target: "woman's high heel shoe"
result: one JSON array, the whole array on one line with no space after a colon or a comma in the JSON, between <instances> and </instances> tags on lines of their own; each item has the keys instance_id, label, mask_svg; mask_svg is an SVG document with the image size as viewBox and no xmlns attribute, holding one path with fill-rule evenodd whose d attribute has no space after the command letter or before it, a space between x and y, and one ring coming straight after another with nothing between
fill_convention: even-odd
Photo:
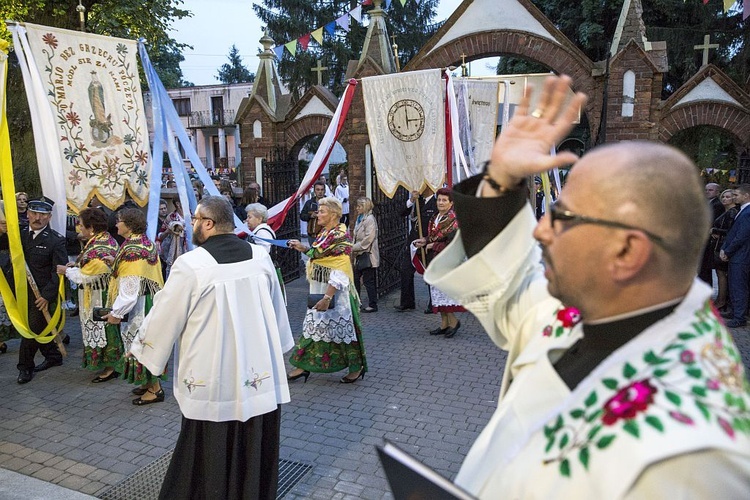
<instances>
[{"instance_id":1,"label":"woman's high heel shoe","mask_svg":"<svg viewBox=\"0 0 750 500\"><path fill-rule=\"evenodd\" d=\"M340 383L348 384L356 382L359 378L364 379L364 374L365 374L364 370L361 370L359 374L354 378L348 378L348 376L345 376L340 379Z\"/></svg>"},{"instance_id":2,"label":"woman's high heel shoe","mask_svg":"<svg viewBox=\"0 0 750 500\"><path fill-rule=\"evenodd\" d=\"M8 348L7 349L7 344L3 343L1 343L0 346L0 354L4 354L7 352Z\"/></svg>"},{"instance_id":3,"label":"woman's high heel shoe","mask_svg":"<svg viewBox=\"0 0 750 500\"><path fill-rule=\"evenodd\" d=\"M460 327L461 325L460 321L459 320L455 326L451 328L449 327L445 334L445 338L452 338Z\"/></svg>"},{"instance_id":4,"label":"woman's high heel shoe","mask_svg":"<svg viewBox=\"0 0 750 500\"><path fill-rule=\"evenodd\" d=\"M304 377L304 382L305 384L307 380L311 373L310 371L305 370L294 376L287 375L287 380L289 381L293 381L298 379L302 377Z\"/></svg>"}]
</instances>

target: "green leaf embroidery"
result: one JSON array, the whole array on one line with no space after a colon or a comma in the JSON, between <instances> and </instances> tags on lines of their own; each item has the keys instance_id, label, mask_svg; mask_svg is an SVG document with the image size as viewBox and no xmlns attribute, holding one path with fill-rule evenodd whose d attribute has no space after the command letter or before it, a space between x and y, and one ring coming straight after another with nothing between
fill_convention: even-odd
<instances>
[{"instance_id":1,"label":"green leaf embroidery","mask_svg":"<svg viewBox=\"0 0 750 500\"><path fill-rule=\"evenodd\" d=\"M685 341L690 340L696 337L696 335L691 333L679 333L678 336L679 339Z\"/></svg>"},{"instance_id":2,"label":"green leaf embroidery","mask_svg":"<svg viewBox=\"0 0 750 500\"><path fill-rule=\"evenodd\" d=\"M569 460L565 459L561 461L559 469L561 475L566 477L570 477L570 467Z\"/></svg>"},{"instance_id":3,"label":"green leaf embroidery","mask_svg":"<svg viewBox=\"0 0 750 500\"><path fill-rule=\"evenodd\" d=\"M575 409L570 412L570 416L574 419L578 419L582 417L585 413L584 410L579 409Z\"/></svg>"},{"instance_id":4,"label":"green leaf embroidery","mask_svg":"<svg viewBox=\"0 0 750 500\"><path fill-rule=\"evenodd\" d=\"M691 367L686 370L686 373L690 376L694 378L698 379L702 378L702 371L700 368L696 367Z\"/></svg>"},{"instance_id":5,"label":"green leaf embroidery","mask_svg":"<svg viewBox=\"0 0 750 500\"><path fill-rule=\"evenodd\" d=\"M666 351L675 350L683 350L685 346L683 345L685 344L673 344L664 349L665 353Z\"/></svg>"},{"instance_id":6,"label":"green leaf embroidery","mask_svg":"<svg viewBox=\"0 0 750 500\"><path fill-rule=\"evenodd\" d=\"M654 370L653 374L656 378L660 378L666 375L669 371L670 370L662 369L661 368L659 369Z\"/></svg>"},{"instance_id":7,"label":"green leaf embroidery","mask_svg":"<svg viewBox=\"0 0 750 500\"><path fill-rule=\"evenodd\" d=\"M623 376L629 379L633 377L637 372L636 370L630 363L626 363L623 369Z\"/></svg>"},{"instance_id":8,"label":"green leaf embroidery","mask_svg":"<svg viewBox=\"0 0 750 500\"><path fill-rule=\"evenodd\" d=\"M596 393L594 390L587 398L584 403L585 403L586 407L590 407L594 405L597 402L598 398Z\"/></svg>"},{"instance_id":9,"label":"green leaf embroidery","mask_svg":"<svg viewBox=\"0 0 750 500\"><path fill-rule=\"evenodd\" d=\"M640 437L640 432L639 427L636 421L634 420L629 420L623 425L623 429L635 437L638 438Z\"/></svg>"},{"instance_id":10,"label":"green leaf embroidery","mask_svg":"<svg viewBox=\"0 0 750 500\"><path fill-rule=\"evenodd\" d=\"M600 409L595 412L586 417L585 416L585 421L589 423L600 418L603 413L603 409Z\"/></svg>"},{"instance_id":11,"label":"green leaf embroidery","mask_svg":"<svg viewBox=\"0 0 750 500\"><path fill-rule=\"evenodd\" d=\"M710 412L706 405L699 400L694 400L695 402L696 407L699 409L706 420L709 421L711 416Z\"/></svg>"},{"instance_id":12,"label":"green leaf embroidery","mask_svg":"<svg viewBox=\"0 0 750 500\"><path fill-rule=\"evenodd\" d=\"M645 419L646 423L650 425L660 432L664 432L664 427L662 423L658 417L652 416L647 416Z\"/></svg>"},{"instance_id":13,"label":"green leaf embroidery","mask_svg":"<svg viewBox=\"0 0 750 500\"><path fill-rule=\"evenodd\" d=\"M589 432L586 438L590 441L594 440L593 439L603 427L601 424L594 426Z\"/></svg>"},{"instance_id":14,"label":"green leaf embroidery","mask_svg":"<svg viewBox=\"0 0 750 500\"><path fill-rule=\"evenodd\" d=\"M666 392L665 390L665 395L668 400L677 406L681 406L681 397L675 393L672 392L667 390Z\"/></svg>"},{"instance_id":15,"label":"green leaf embroidery","mask_svg":"<svg viewBox=\"0 0 750 500\"><path fill-rule=\"evenodd\" d=\"M558 326L555 331L555 337L559 337L564 333L564 329L562 326Z\"/></svg>"},{"instance_id":16,"label":"green leaf embroidery","mask_svg":"<svg viewBox=\"0 0 750 500\"><path fill-rule=\"evenodd\" d=\"M608 379L603 379L602 383L609 389L614 390L616 390L618 386L619 385L617 380L616 379L606 378Z\"/></svg>"},{"instance_id":17,"label":"green leaf embroidery","mask_svg":"<svg viewBox=\"0 0 750 500\"><path fill-rule=\"evenodd\" d=\"M662 358L658 356L652 351L648 351L644 356L644 361L649 364L655 365L656 364L661 364L671 361L668 359Z\"/></svg>"},{"instance_id":18,"label":"green leaf embroidery","mask_svg":"<svg viewBox=\"0 0 750 500\"><path fill-rule=\"evenodd\" d=\"M706 388L705 388L701 386L693 386L692 389L692 393L698 396L702 397L706 397L707 393Z\"/></svg>"},{"instance_id":19,"label":"green leaf embroidery","mask_svg":"<svg viewBox=\"0 0 750 500\"><path fill-rule=\"evenodd\" d=\"M545 449L545 453L548 453L552 448L554 444L555 440L554 436L550 436L548 439L548 441L547 445Z\"/></svg>"},{"instance_id":20,"label":"green leaf embroidery","mask_svg":"<svg viewBox=\"0 0 750 500\"><path fill-rule=\"evenodd\" d=\"M569 442L569 436L566 432L566 434L564 434L559 444L559 448L562 450L565 449L566 446Z\"/></svg>"},{"instance_id":21,"label":"green leaf embroidery","mask_svg":"<svg viewBox=\"0 0 750 500\"><path fill-rule=\"evenodd\" d=\"M579 459L583 466L587 469L588 469L589 456L589 451L588 447L583 447L579 452Z\"/></svg>"},{"instance_id":22,"label":"green leaf embroidery","mask_svg":"<svg viewBox=\"0 0 750 500\"><path fill-rule=\"evenodd\" d=\"M616 435L608 435L601 437L596 444L597 448L602 449L604 449L608 447L614 439L615 439Z\"/></svg>"}]
</instances>

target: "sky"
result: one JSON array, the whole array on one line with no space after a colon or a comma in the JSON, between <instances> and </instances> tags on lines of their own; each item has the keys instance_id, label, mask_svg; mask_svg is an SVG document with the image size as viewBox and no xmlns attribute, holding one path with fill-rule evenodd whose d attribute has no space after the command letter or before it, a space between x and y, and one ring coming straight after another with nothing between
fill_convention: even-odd
<instances>
[{"instance_id":1,"label":"sky","mask_svg":"<svg viewBox=\"0 0 750 500\"><path fill-rule=\"evenodd\" d=\"M257 51L261 47L259 41L262 36L261 21L256 17L252 8L253 0L184 0L181 7L192 12L194 16L177 21L173 24L172 35L178 42L191 45L194 49L185 49L183 53L185 59L181 64L183 79L198 85L211 85L220 83L215 77L220 66L228 61L227 56L233 44L237 46L244 65L252 72L256 71L258 64ZM462 1L460 0L439 0L436 21L447 19ZM472 66L472 75L491 74L485 61L475 61ZM276 40L279 43L289 42ZM412 3L416 0L406 0Z\"/></svg>"}]
</instances>

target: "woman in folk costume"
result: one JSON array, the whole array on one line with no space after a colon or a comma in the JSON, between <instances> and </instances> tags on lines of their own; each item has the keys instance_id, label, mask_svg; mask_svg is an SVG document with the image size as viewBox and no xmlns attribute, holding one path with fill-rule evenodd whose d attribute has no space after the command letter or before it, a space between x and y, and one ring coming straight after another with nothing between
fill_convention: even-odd
<instances>
[{"instance_id":1,"label":"woman in folk costume","mask_svg":"<svg viewBox=\"0 0 750 500\"><path fill-rule=\"evenodd\" d=\"M303 329L289 362L297 368L288 374L288 379L293 381L303 376L306 382L311 372L330 373L348 368L348 374L340 379L340 383L353 383L367 371L359 312L359 300L353 284L353 272L351 261L352 241L345 225L339 223L342 213L341 203L334 197L326 197L319 200L318 219L321 229L311 248L297 240L289 240L290 247L307 255L310 259L307 265L307 278L310 284L309 291L311 297L318 293L322 297L314 304L308 303L308 309L303 322Z\"/></svg>"},{"instance_id":2,"label":"woman in folk costume","mask_svg":"<svg viewBox=\"0 0 750 500\"><path fill-rule=\"evenodd\" d=\"M117 370L125 380L136 385L132 393L141 396L133 400L134 405L143 405L164 401L164 393L160 384L160 379L167 379L165 374L155 375L151 373L129 354L131 344L145 316L151 307L154 294L162 288L163 282L160 263L154 243L145 235L146 227L146 217L140 209L125 209L118 213L117 227L118 233L126 238L115 257L109 291L109 300L112 310L106 317L109 324L119 324L125 354L117 364Z\"/></svg>"},{"instance_id":3,"label":"woman in folk costume","mask_svg":"<svg viewBox=\"0 0 750 500\"><path fill-rule=\"evenodd\" d=\"M91 381L95 383L105 382L119 376L114 367L123 354L122 343L117 327L100 321L93 321L93 309L106 306L108 287L112 270L111 265L118 251L118 243L107 231L107 215L99 208L86 208L79 213L79 232L81 237L86 240L86 244L74 263L70 263L66 266L57 266L58 273L63 274L73 283L78 285L78 302L80 310L80 319L84 350L82 366L91 370L104 370Z\"/></svg>"},{"instance_id":4,"label":"woman in folk costume","mask_svg":"<svg viewBox=\"0 0 750 500\"><path fill-rule=\"evenodd\" d=\"M185 235L185 222L182 214L183 212L180 200L175 199L173 203L176 209L165 218L159 231L157 237L157 246L160 243L159 253L166 265L166 275L168 276L170 268L176 259L188 250Z\"/></svg>"},{"instance_id":5,"label":"woman in folk costume","mask_svg":"<svg viewBox=\"0 0 750 500\"><path fill-rule=\"evenodd\" d=\"M458 232L458 223L453 208L453 196L450 188L441 188L436 193L436 200L438 212L429 220L428 235L415 241L414 246L423 247L427 250L427 259L428 265L436 255L446 248ZM460 322L453 313L465 310L462 306L435 287L431 285L430 292L433 311L441 313L441 327L430 331L430 335L443 335L447 338L452 338L460 327Z\"/></svg>"}]
</instances>

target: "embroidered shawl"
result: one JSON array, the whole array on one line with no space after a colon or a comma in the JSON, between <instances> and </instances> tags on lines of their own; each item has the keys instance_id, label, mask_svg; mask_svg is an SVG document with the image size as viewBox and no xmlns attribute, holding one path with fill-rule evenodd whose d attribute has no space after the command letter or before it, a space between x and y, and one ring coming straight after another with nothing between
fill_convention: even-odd
<instances>
[{"instance_id":1,"label":"embroidered shawl","mask_svg":"<svg viewBox=\"0 0 750 500\"><path fill-rule=\"evenodd\" d=\"M115 259L109 293L109 297L113 300L117 295L119 279L124 276L137 276L142 278L141 295L152 294L161 289L164 284L161 271L161 266L155 244L144 234L133 234L122 243Z\"/></svg>"},{"instance_id":2,"label":"embroidered shawl","mask_svg":"<svg viewBox=\"0 0 750 500\"><path fill-rule=\"evenodd\" d=\"M429 220L428 243L433 243L431 251L434 256L444 249L452 240L456 234L458 229L458 221L454 212L451 208L445 215L436 214Z\"/></svg>"},{"instance_id":3,"label":"embroidered shawl","mask_svg":"<svg viewBox=\"0 0 750 500\"><path fill-rule=\"evenodd\" d=\"M352 240L345 224L339 224L333 228L328 230L323 229L307 252L310 259L307 266L307 279L326 283L331 270L338 269L345 273L349 279L350 283L354 283L353 270L351 264Z\"/></svg>"},{"instance_id":4,"label":"embroidered shawl","mask_svg":"<svg viewBox=\"0 0 750 500\"><path fill-rule=\"evenodd\" d=\"M81 268L81 273L89 276L100 275L105 275L111 273L112 269L105 259L107 257L116 258L118 250L118 246L117 242L109 233L105 231L93 235L87 242L76 260L76 265Z\"/></svg>"}]
</instances>

